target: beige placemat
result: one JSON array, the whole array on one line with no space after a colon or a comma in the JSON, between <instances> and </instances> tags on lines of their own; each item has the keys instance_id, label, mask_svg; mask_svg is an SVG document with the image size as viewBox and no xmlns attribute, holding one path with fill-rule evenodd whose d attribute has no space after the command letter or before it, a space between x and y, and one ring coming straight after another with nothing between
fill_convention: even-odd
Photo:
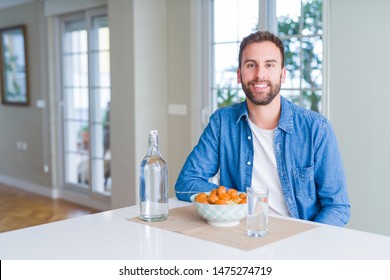
<instances>
[{"instance_id":1,"label":"beige placemat","mask_svg":"<svg viewBox=\"0 0 390 280\"><path fill-rule=\"evenodd\" d=\"M131 221L162 229L213 242L240 249L248 251L291 236L307 231L317 227L316 225L301 223L274 217L270 217L269 222L269 232L265 237L257 238L247 236L246 231L246 219L241 220L239 225L231 227L218 227L209 225L197 212L195 205L191 205L183 207L170 209L168 219L161 222L146 222L141 220L137 217L129 219Z\"/></svg>"}]
</instances>

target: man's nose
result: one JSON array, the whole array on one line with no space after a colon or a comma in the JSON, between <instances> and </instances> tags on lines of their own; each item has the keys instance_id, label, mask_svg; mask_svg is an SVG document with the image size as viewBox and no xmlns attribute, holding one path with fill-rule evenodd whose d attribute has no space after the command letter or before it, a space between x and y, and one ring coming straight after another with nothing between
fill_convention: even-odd
<instances>
[{"instance_id":1,"label":"man's nose","mask_svg":"<svg viewBox=\"0 0 390 280\"><path fill-rule=\"evenodd\" d=\"M266 71L265 67L261 66L258 66L256 69L255 74L256 78L260 80L263 79L267 78L266 77L266 73L265 69Z\"/></svg>"}]
</instances>

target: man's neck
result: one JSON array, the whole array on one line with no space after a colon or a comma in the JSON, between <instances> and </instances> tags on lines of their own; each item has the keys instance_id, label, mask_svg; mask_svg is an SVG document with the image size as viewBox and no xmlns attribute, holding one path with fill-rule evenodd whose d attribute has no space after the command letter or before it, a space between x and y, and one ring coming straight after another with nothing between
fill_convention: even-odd
<instances>
[{"instance_id":1,"label":"man's neck","mask_svg":"<svg viewBox=\"0 0 390 280\"><path fill-rule=\"evenodd\" d=\"M271 103L267 105L256 105L247 100L247 104L249 113L249 117L252 122L257 126L263 129L274 129L278 124L280 116L281 108L281 100L280 95L277 95Z\"/></svg>"}]
</instances>

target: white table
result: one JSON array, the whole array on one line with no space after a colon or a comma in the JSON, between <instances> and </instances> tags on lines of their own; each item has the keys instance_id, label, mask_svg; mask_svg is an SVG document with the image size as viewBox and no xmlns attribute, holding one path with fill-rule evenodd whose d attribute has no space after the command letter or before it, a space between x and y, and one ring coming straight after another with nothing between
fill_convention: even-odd
<instances>
[{"instance_id":1,"label":"white table","mask_svg":"<svg viewBox=\"0 0 390 280\"><path fill-rule=\"evenodd\" d=\"M7 232L0 234L0 259L87 259L91 260L152 259L201 260L205 259L204 251L198 248L208 248L207 259L261 259L284 260L290 259L331 260L349 259L353 260L364 259L390 259L390 237L343 228L319 224L316 228L270 244L251 251L245 251L176 233L129 221L128 219L137 216L139 211L138 205L124 208L23 229ZM170 199L170 208L185 206L189 203L172 199Z\"/></svg>"}]
</instances>

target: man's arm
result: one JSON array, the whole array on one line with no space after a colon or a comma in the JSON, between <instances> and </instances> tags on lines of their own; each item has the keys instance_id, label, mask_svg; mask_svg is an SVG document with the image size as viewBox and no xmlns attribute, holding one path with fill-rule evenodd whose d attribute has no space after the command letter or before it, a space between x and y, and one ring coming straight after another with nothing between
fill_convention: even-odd
<instances>
[{"instance_id":1,"label":"man's arm","mask_svg":"<svg viewBox=\"0 0 390 280\"><path fill-rule=\"evenodd\" d=\"M346 184L346 180L341 157L338 146L335 134L329 122L326 122L323 128L322 135L319 142L317 143L315 159L315 183L317 187L317 194L319 198L321 209L314 221L339 226L343 226L350 220L350 207Z\"/></svg>"},{"instance_id":2,"label":"man's arm","mask_svg":"<svg viewBox=\"0 0 390 280\"><path fill-rule=\"evenodd\" d=\"M198 144L194 148L188 157L180 173L177 181L175 185L175 190L177 198L181 200L190 201L190 196L196 193L210 191L216 187L216 185L208 181L209 179L216 175L219 169L219 155L220 123L218 115L214 115L210 118L210 122L202 134Z\"/></svg>"}]
</instances>

